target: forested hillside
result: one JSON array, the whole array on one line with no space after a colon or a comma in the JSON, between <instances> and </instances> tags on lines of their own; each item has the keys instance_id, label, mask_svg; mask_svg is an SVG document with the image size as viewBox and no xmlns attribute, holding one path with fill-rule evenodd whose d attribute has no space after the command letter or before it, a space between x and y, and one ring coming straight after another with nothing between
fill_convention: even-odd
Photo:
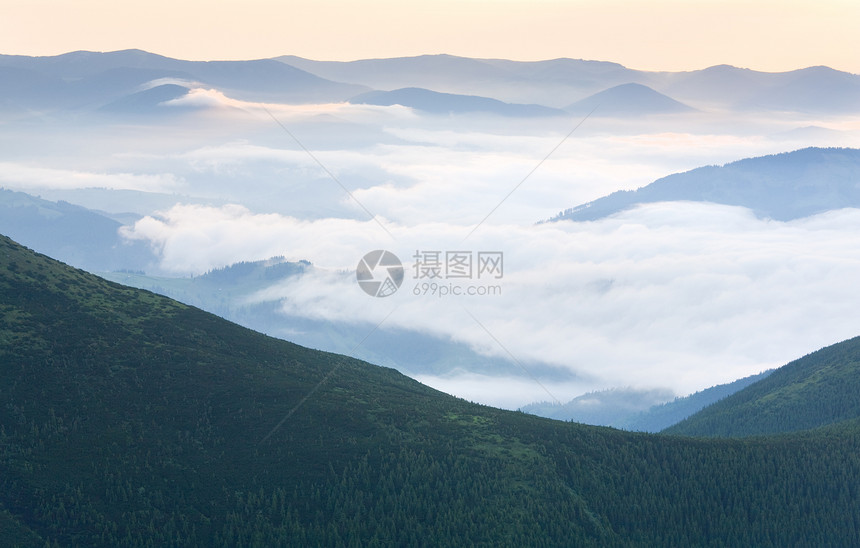
<instances>
[{"instance_id":1,"label":"forested hillside","mask_svg":"<svg viewBox=\"0 0 860 548\"><path fill-rule=\"evenodd\" d=\"M814 428L860 417L860 336L819 350L779 368L769 376L689 417L664 431L669 433L700 436L744 436L790 432Z\"/></svg>"},{"instance_id":2,"label":"forested hillside","mask_svg":"<svg viewBox=\"0 0 860 548\"><path fill-rule=\"evenodd\" d=\"M744 440L704 440L630 433L557 421L475 405L434 391L392 370L270 338L148 292L124 287L67 267L0 237L0 546L481 546L848 546L860 544L860 429L856 423L800 435Z\"/></svg>"}]
</instances>

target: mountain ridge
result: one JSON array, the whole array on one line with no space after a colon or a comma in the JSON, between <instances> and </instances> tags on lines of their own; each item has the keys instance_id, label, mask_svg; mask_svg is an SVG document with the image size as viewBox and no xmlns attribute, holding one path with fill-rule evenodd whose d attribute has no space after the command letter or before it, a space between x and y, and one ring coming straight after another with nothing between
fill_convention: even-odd
<instances>
[{"instance_id":1,"label":"mountain ridge","mask_svg":"<svg viewBox=\"0 0 860 548\"><path fill-rule=\"evenodd\" d=\"M731 437L786 433L817 428L860 418L860 336L818 350L778 368L765 378L709 406L663 431L663 433L716 437Z\"/></svg>"},{"instance_id":2,"label":"mountain ridge","mask_svg":"<svg viewBox=\"0 0 860 548\"><path fill-rule=\"evenodd\" d=\"M520 408L525 412L553 419L572 421L593 425L608 426L628 431L649 432L656 433L668 428L709 405L730 395L769 375L774 370L770 370L739 379L732 382L713 386L688 395L671 399L671 392L659 389L645 390L623 389L614 389L588 393L578 397L560 406L550 402L535 403Z\"/></svg>"},{"instance_id":3,"label":"mountain ridge","mask_svg":"<svg viewBox=\"0 0 860 548\"><path fill-rule=\"evenodd\" d=\"M524 104L508 103L487 97L436 92L428 89L412 87L398 89L390 91L375 91L364 93L350 99L349 102L355 104L366 104L382 106L391 106L397 104L437 115L478 113L517 117L536 116L568 116L565 111L534 104Z\"/></svg>"},{"instance_id":4,"label":"mountain ridge","mask_svg":"<svg viewBox=\"0 0 860 548\"><path fill-rule=\"evenodd\" d=\"M535 104L558 109L616 86L635 82L695 109L807 113L828 115L860 112L860 75L819 66L774 73L718 65L691 72L650 72L631 69L617 63L564 58L541 61L517 61L433 55L340 62L311 60L293 56L237 61L193 61L176 59L140 50L131 49L109 52L76 51L54 56L0 55L1 72L19 68L18 77L5 79L17 83L0 86L0 104L7 103L7 107L88 109L118 99L123 91L127 94L138 90L106 78L104 73L121 68L126 71L125 78L142 78L156 70L160 77L191 78L243 100L305 103L346 100L364 92L419 87L452 94L486 96L506 103Z\"/></svg>"},{"instance_id":5,"label":"mountain ridge","mask_svg":"<svg viewBox=\"0 0 860 548\"><path fill-rule=\"evenodd\" d=\"M798 435L748 440L707 440L629 433L550 420L468 403L425 387L392 370L276 340L151 293L124 287L68 267L0 236L0 486L0 544L20 546L244 546L373 545L458 546L466 544L505 546L720 546L852 545L860 541L860 495L846 479L860 477L860 421Z\"/></svg>"},{"instance_id":6,"label":"mountain ridge","mask_svg":"<svg viewBox=\"0 0 860 548\"><path fill-rule=\"evenodd\" d=\"M809 148L739 160L720 166L706 166L666 176L636 190L622 190L561 212L546 222L566 220L577 221L590 221L600 219L643 204L668 201L698 201L750 208L757 216L782 221L787 221L835 209L860 206L860 148Z\"/></svg>"},{"instance_id":7,"label":"mountain ridge","mask_svg":"<svg viewBox=\"0 0 860 548\"><path fill-rule=\"evenodd\" d=\"M26 70L31 74L50 79L52 83L49 87L37 78L16 90L8 89L5 99L21 106L86 109L99 107L128 95L139 92L141 84L161 78L181 78L216 88L238 99L253 101L269 101L276 100L301 103L344 100L369 89L363 86L330 81L289 65L270 59L262 59L243 61L189 61L167 57L139 50L123 50L111 52L78 51L56 56L38 57L0 55L0 68Z\"/></svg>"},{"instance_id":8,"label":"mountain ridge","mask_svg":"<svg viewBox=\"0 0 860 548\"><path fill-rule=\"evenodd\" d=\"M294 56L282 56L273 58L329 79L358 83L372 88L386 90L408 87L425 87L448 93L490 96L506 102L541 104L558 109L612 87L628 83L641 84L696 109L711 110L806 112L822 114L860 111L860 75L825 67L808 67L782 72L765 72L725 65L717 65L697 70L676 72L635 70L614 62L565 58L536 61L520 61L461 57L450 55L424 55L420 56L349 61L317 61ZM828 85L819 85L822 78Z\"/></svg>"},{"instance_id":9,"label":"mountain ridge","mask_svg":"<svg viewBox=\"0 0 860 548\"><path fill-rule=\"evenodd\" d=\"M156 262L156 258L149 247L141 242L130 242L122 238L118 233L121 223L95 211L63 201L55 202L41 199L26 193L0 188L0 233L10 235L27 245L81 268L92 270L145 270Z\"/></svg>"},{"instance_id":10,"label":"mountain ridge","mask_svg":"<svg viewBox=\"0 0 860 548\"><path fill-rule=\"evenodd\" d=\"M696 110L650 87L637 83L626 83L617 85L594 94L571 104L564 108L569 112L581 114L592 112L597 116L641 116L650 115L688 113Z\"/></svg>"}]
</instances>

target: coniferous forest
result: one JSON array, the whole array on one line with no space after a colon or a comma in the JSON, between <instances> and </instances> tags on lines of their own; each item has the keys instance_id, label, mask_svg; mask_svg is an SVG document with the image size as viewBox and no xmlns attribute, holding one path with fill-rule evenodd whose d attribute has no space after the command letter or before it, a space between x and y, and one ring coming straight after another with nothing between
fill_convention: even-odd
<instances>
[{"instance_id":1,"label":"coniferous forest","mask_svg":"<svg viewBox=\"0 0 860 548\"><path fill-rule=\"evenodd\" d=\"M639 546L860 546L860 422L853 412L766 436L707 438L643 434L555 421L474 404L430 389L392 370L267 337L153 293L124 287L64 265L2 238L0 255L0 546ZM804 362L818 388L797 398L824 398L839 393L840 376L860 362L860 347L853 340ZM809 400L807 409L831 403ZM797 419L786 411L779 421ZM764 380L779 382L778 372Z\"/></svg>"}]
</instances>

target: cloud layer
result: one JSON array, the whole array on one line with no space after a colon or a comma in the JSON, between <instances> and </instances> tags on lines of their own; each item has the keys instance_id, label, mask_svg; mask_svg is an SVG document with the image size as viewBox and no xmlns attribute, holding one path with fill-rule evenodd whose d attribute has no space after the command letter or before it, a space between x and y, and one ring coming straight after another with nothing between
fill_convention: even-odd
<instances>
[{"instance_id":1,"label":"cloud layer","mask_svg":"<svg viewBox=\"0 0 860 548\"><path fill-rule=\"evenodd\" d=\"M237 102L219 93L199 91L184 100L232 108L204 109L181 123L63 125L1 133L7 145L0 167L0 184L20 190L98 188L165 193L173 206L152 212L123 231L128 238L149 242L159 254L163 271L176 275L199 273L236 262L283 255L292 260L312 260L315 270L257 294L254 299L280 302L285 312L359 326L407 329L467 344L479 353L515 359L525 367L539 361L572 371L580 381L561 384L528 378L485 378L473 373L421 380L460 396L497 405L516 406L553 395L564 402L589 390L622 386L670 387L680 395L777 366L822 346L860 333L856 280L860 278L860 212L846 209L788 223L760 220L742 208L686 203L652 204L596 222L534 225L560 211L619 189L636 188L673 172L816 144L857 146L858 122L783 118L760 120L716 116L676 120L589 120L568 138L564 138L577 122L425 117L402 107L369 107L344 104L285 106ZM412 255L419 251L503 251L506 269L497 294L441 298L412 273ZM404 261L408 273L403 286L393 297L375 300L360 291L353 269L366 251L390 249ZM810 141L786 141L785 131L811 124L840 130ZM100 194L99 208L119 213L131 210L124 194L110 208L108 192ZM446 289L469 281L443 280Z\"/></svg>"},{"instance_id":2,"label":"cloud layer","mask_svg":"<svg viewBox=\"0 0 860 548\"><path fill-rule=\"evenodd\" d=\"M373 222L329 219L310 222L272 214L255 214L243 207L176 206L159 217L144 217L126 235L152 242L162 253L163 267L178 272L199 272L240 260L255 260L277 255L310 260L318 267L304 276L258 293L256 300L281 300L285 311L314 318L356 324L411 329L463 342L482 354L513 357L522 362L541 361L569 369L593 381L592 387L633 386L669 386L680 394L775 367L819 347L860 333L860 294L855 290L860 274L860 210L846 209L787 223L759 220L746 209L698 203L656 203L597 222L485 226L464 242L469 227L442 223L407 226L388 223L393 240ZM430 280L416 278L412 267L415 250L454 250L482 251L504 251L505 277L491 282L501 287L501 295L446 297L414 293ZM404 261L407 273L402 290L388 299L374 299L364 294L355 283L354 268L364 252L381 248L392 250ZM478 384L464 379L462 396L479 398ZM439 280L440 285L487 285L490 281ZM437 386L452 387L453 379L436 379Z\"/></svg>"}]
</instances>

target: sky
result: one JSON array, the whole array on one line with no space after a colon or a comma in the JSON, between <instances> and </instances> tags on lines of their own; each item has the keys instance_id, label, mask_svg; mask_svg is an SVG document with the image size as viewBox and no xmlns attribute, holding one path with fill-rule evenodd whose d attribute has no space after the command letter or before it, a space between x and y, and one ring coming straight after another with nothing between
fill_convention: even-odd
<instances>
[{"instance_id":1,"label":"sky","mask_svg":"<svg viewBox=\"0 0 860 548\"><path fill-rule=\"evenodd\" d=\"M818 64L860 74L856 25L860 17L860 2L849 0L800 1L796 0L713 1L709 0L441 0L297 1L267 0L131 0L120 2L101 0L0 0L0 54L53 55L78 50L106 51L137 48L173 57L198 60L264 58L288 54L321 60L345 60L441 53L474 57L538 60L565 57L610 61L641 70L693 70L724 63L763 71L784 71Z\"/></svg>"},{"instance_id":2,"label":"sky","mask_svg":"<svg viewBox=\"0 0 860 548\"><path fill-rule=\"evenodd\" d=\"M547 385L553 398L566 401L588 390L617 387L670 388L680 395L759 372L860 332L858 280L860 276L860 210L837 211L786 223L764 220L741 208L677 203L652 205L593 223L534 224L561 211L620 189L634 189L671 173L809 146L858 146L860 119L809 114L753 116L710 111L679 122L593 119L565 138L574 122L550 120L537 125L432 120L403 108L341 104L304 106L244 103L217 90L197 89L182 100L203 102L213 110L166 133L160 125L31 125L0 127L0 184L106 211L147 215L124 232L127 237L149 242L160 252L160 269L174 275L199 274L234 262L279 256L313 262L316 274L275 288L258 299L279 301L287 312L312 314L314 319L352 323L372 334L376 327L411 330L464 344L484 355L550 364L574 372L582 382ZM53 55L80 49L102 51L136 48L183 59L249 59L291 54L315 59L340 60L439 53L525 60L565 57L612 61L643 70L694 70L721 63L778 72L821 64L860 74L860 41L854 36L860 2L608 1L342 1L296 2L211 0L139 2L0 0L0 54ZM505 251L504 293L497 298L441 299L416 295L414 284L390 299L372 299L356 288L354 264L368 250L386 248L407 260L418 249L460 249ZM486 378L468 373L458 376L419 376L424 383L473 400L513 408L548 397L544 386L528 378ZM284 134L290 126L314 152L313 159ZM353 190L350 197L320 169L317 160ZM812 126L822 133L813 140L792 131ZM463 238L490 211L492 215L476 234ZM376 217L370 221L351 198L359 199Z\"/></svg>"}]
</instances>

